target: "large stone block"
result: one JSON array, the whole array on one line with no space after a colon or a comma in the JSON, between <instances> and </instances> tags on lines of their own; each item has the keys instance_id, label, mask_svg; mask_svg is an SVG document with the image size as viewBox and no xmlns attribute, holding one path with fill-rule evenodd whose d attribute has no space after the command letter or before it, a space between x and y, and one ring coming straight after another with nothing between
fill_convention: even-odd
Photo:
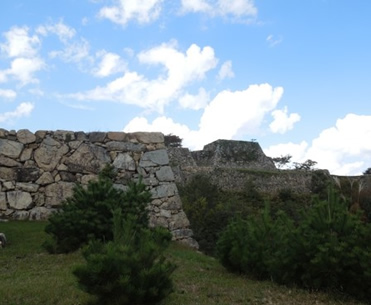
<instances>
[{"instance_id":1,"label":"large stone block","mask_svg":"<svg viewBox=\"0 0 371 305\"><path fill-rule=\"evenodd\" d=\"M11 208L19 210L25 210L31 207L32 205L32 198L30 194L30 193L22 191L16 190L18 191L11 191L7 193L7 198L10 209Z\"/></svg>"},{"instance_id":2,"label":"large stone block","mask_svg":"<svg viewBox=\"0 0 371 305\"><path fill-rule=\"evenodd\" d=\"M55 213L56 211L56 209L52 209L43 207L35 207L29 211L29 219L32 220L47 220L51 214Z\"/></svg>"},{"instance_id":3,"label":"large stone block","mask_svg":"<svg viewBox=\"0 0 371 305\"><path fill-rule=\"evenodd\" d=\"M26 129L22 129L17 132L17 138L19 142L23 144L27 144L32 143L36 141L36 136L28 130Z\"/></svg>"},{"instance_id":4,"label":"large stone block","mask_svg":"<svg viewBox=\"0 0 371 305\"><path fill-rule=\"evenodd\" d=\"M169 164L169 160L167 152L164 148L163 150L152 151L144 153L139 163L139 166L144 168L148 167L159 166L167 165Z\"/></svg>"},{"instance_id":5,"label":"large stone block","mask_svg":"<svg viewBox=\"0 0 371 305\"><path fill-rule=\"evenodd\" d=\"M45 205L48 207L56 207L61 206L62 202L69 197L73 196L73 190L76 184L68 182L60 182L51 184L45 187Z\"/></svg>"},{"instance_id":6,"label":"large stone block","mask_svg":"<svg viewBox=\"0 0 371 305\"><path fill-rule=\"evenodd\" d=\"M131 135L134 136L139 143L149 144L164 143L164 136L162 133L156 132L136 132Z\"/></svg>"},{"instance_id":7,"label":"large stone block","mask_svg":"<svg viewBox=\"0 0 371 305\"><path fill-rule=\"evenodd\" d=\"M35 150L34 156L35 160L40 168L46 171L51 171L55 169L57 165L60 161L61 157L66 154L70 150L66 144L62 144L55 140L50 137L46 137L41 144L39 148Z\"/></svg>"},{"instance_id":8,"label":"large stone block","mask_svg":"<svg viewBox=\"0 0 371 305\"><path fill-rule=\"evenodd\" d=\"M161 182L165 182L163 181L169 182L174 181L174 175L172 170L170 166L162 166L157 172L156 170L156 175L157 179Z\"/></svg>"},{"instance_id":9,"label":"large stone block","mask_svg":"<svg viewBox=\"0 0 371 305\"><path fill-rule=\"evenodd\" d=\"M37 180L40 176L40 170L36 167L31 167L27 168L17 168L16 171L16 180L19 182L33 182Z\"/></svg>"},{"instance_id":10,"label":"large stone block","mask_svg":"<svg viewBox=\"0 0 371 305\"><path fill-rule=\"evenodd\" d=\"M78 148L71 156L64 161L67 166L69 171L75 173L98 173L103 166L107 163L112 162L106 150L102 147L83 143Z\"/></svg>"},{"instance_id":11,"label":"large stone block","mask_svg":"<svg viewBox=\"0 0 371 305\"><path fill-rule=\"evenodd\" d=\"M122 142L112 141L107 143L106 144L107 149L108 151L112 151L129 152L127 151L134 152L140 152L145 151L146 147L144 144L135 143L127 142Z\"/></svg>"},{"instance_id":12,"label":"large stone block","mask_svg":"<svg viewBox=\"0 0 371 305\"><path fill-rule=\"evenodd\" d=\"M22 151L24 146L23 144L16 141L6 140L8 139L1 139L0 137L0 154L5 155L3 156L9 157L15 159L19 157Z\"/></svg>"},{"instance_id":13,"label":"large stone block","mask_svg":"<svg viewBox=\"0 0 371 305\"><path fill-rule=\"evenodd\" d=\"M175 184L173 183L169 184L163 184L153 188L150 190L151 196L152 194L152 199L163 198L167 197L171 197L177 194L177 188Z\"/></svg>"},{"instance_id":14,"label":"large stone block","mask_svg":"<svg viewBox=\"0 0 371 305\"><path fill-rule=\"evenodd\" d=\"M4 155L0 155L0 166L13 167L17 167L21 166L21 163L18 162L11 158L3 156Z\"/></svg>"},{"instance_id":15,"label":"large stone block","mask_svg":"<svg viewBox=\"0 0 371 305\"><path fill-rule=\"evenodd\" d=\"M2 179L6 181L10 181L15 179L16 177L16 170L15 168L1 167L0 168L0 179Z\"/></svg>"},{"instance_id":16,"label":"large stone block","mask_svg":"<svg viewBox=\"0 0 371 305\"><path fill-rule=\"evenodd\" d=\"M0 192L0 210L4 210L3 211L7 210L7 206L6 193L4 192Z\"/></svg>"},{"instance_id":17,"label":"large stone block","mask_svg":"<svg viewBox=\"0 0 371 305\"><path fill-rule=\"evenodd\" d=\"M130 155L129 153L119 153L115 159L113 163L113 166L119 169L122 169L131 171L135 171L136 167L135 161L133 159Z\"/></svg>"}]
</instances>

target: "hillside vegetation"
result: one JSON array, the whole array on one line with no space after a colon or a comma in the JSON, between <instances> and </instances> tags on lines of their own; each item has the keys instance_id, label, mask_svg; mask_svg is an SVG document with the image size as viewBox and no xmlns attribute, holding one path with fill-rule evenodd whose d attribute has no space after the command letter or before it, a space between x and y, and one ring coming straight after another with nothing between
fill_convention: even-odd
<instances>
[{"instance_id":1,"label":"hillside vegetation","mask_svg":"<svg viewBox=\"0 0 371 305\"><path fill-rule=\"evenodd\" d=\"M41 246L47 236L44 230L46 222L18 222L14 221L5 223L0 223L0 231L6 234L9 242L7 247L0 250L0 276L1 280L0 293L2 305L42 305L46 304L69 305L87 304L93 300L91 296L81 291L77 286L77 281L71 271L84 261L80 251L67 254L48 254ZM173 293L161 303L161 305L198 304L203 305L222 304L226 305L241 304L261 305L266 304L284 305L288 304L313 305L363 305L367 304L339 294L319 292L311 292L293 287L280 286L268 281L255 281L245 276L241 276L227 272L214 258L177 244L172 244L166 253L169 260L176 264L177 268L172 276L175 288Z\"/></svg>"}]
</instances>

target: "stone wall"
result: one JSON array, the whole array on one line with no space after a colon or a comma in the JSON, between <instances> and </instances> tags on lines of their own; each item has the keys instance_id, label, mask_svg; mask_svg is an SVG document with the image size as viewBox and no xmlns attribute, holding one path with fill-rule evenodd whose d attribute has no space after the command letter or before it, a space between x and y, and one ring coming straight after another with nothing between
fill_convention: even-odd
<instances>
[{"instance_id":1,"label":"stone wall","mask_svg":"<svg viewBox=\"0 0 371 305\"><path fill-rule=\"evenodd\" d=\"M168 154L164 144L164 136L160 133L153 133L93 132L89 133L66 131L38 131L32 134L29 130L9 131L0 128L0 218L40 220L45 219L52 213L61 207L63 200L72 195L75 183L87 185L90 180L96 179L99 172L108 162L118 170L115 186L124 190L129 180L142 178L152 195L152 200L149 206L150 216L150 225L167 227L172 233L175 239L197 247L197 243L192 239L192 232L189 227L189 222L183 210L169 162Z\"/></svg>"},{"instance_id":2,"label":"stone wall","mask_svg":"<svg viewBox=\"0 0 371 305\"><path fill-rule=\"evenodd\" d=\"M245 141L223 140L218 140L204 146L204 150L198 151L190 151L186 148L169 148L170 163L174 172L176 182L180 184L187 183L195 174L202 174L207 176L213 184L217 185L221 189L231 191L242 191L246 188L247 184L253 185L258 190L265 193L277 193L282 190L288 189L298 193L310 193L312 188L312 176L313 172L292 170L277 170L272 159L266 156L257 142Z\"/></svg>"}]
</instances>

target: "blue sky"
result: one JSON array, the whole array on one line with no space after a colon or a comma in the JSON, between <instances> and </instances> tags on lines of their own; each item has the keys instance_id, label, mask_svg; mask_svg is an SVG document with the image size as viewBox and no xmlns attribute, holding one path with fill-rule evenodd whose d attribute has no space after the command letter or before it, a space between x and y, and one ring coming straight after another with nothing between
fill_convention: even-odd
<instances>
[{"instance_id":1,"label":"blue sky","mask_svg":"<svg viewBox=\"0 0 371 305\"><path fill-rule=\"evenodd\" d=\"M301 162L310 159L318 162L317 167L327 169L333 174L356 175L371 167L371 34L371 1L319 0L95 0L34 1L2 0L0 7L0 127L9 130L29 129L34 132L38 130L111 131L157 131L179 135L183 140L183 145L195 150L217 139L257 140L269 157L292 154L292 161Z\"/></svg>"}]
</instances>

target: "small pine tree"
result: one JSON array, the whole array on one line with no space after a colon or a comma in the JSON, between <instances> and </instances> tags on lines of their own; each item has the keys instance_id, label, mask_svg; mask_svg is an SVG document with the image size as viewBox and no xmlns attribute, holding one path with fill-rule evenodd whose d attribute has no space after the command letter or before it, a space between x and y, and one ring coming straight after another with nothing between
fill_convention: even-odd
<instances>
[{"instance_id":1,"label":"small pine tree","mask_svg":"<svg viewBox=\"0 0 371 305\"><path fill-rule=\"evenodd\" d=\"M138 226L137 217L131 213L129 217L124 217L118 208L114 213L113 229L114 239L106 244L93 240L83 251L83 255L86 261L85 265L78 266L74 271L81 289L98 297L97 304L152 304L161 300L171 293L173 288L170 276L175 269L174 265L166 260L162 253L168 246L171 239L171 234L163 228L148 229L144 226Z\"/></svg>"},{"instance_id":2,"label":"small pine tree","mask_svg":"<svg viewBox=\"0 0 371 305\"><path fill-rule=\"evenodd\" d=\"M148 217L145 210L151 197L149 193L141 182L129 182L127 193L113 187L113 179L115 175L112 166L106 166L101 172L97 181L90 181L86 188L79 184L75 186L72 197L67 199L58 213L53 214L50 218L45 230L52 238L44 243L44 247L51 253L65 253L75 251L91 239L97 239L103 241L108 241L113 239L112 226L113 222L112 217L112 211L117 208L121 208L125 215L134 214L139 215L137 219L140 224L147 225L148 221Z\"/></svg>"}]
</instances>

